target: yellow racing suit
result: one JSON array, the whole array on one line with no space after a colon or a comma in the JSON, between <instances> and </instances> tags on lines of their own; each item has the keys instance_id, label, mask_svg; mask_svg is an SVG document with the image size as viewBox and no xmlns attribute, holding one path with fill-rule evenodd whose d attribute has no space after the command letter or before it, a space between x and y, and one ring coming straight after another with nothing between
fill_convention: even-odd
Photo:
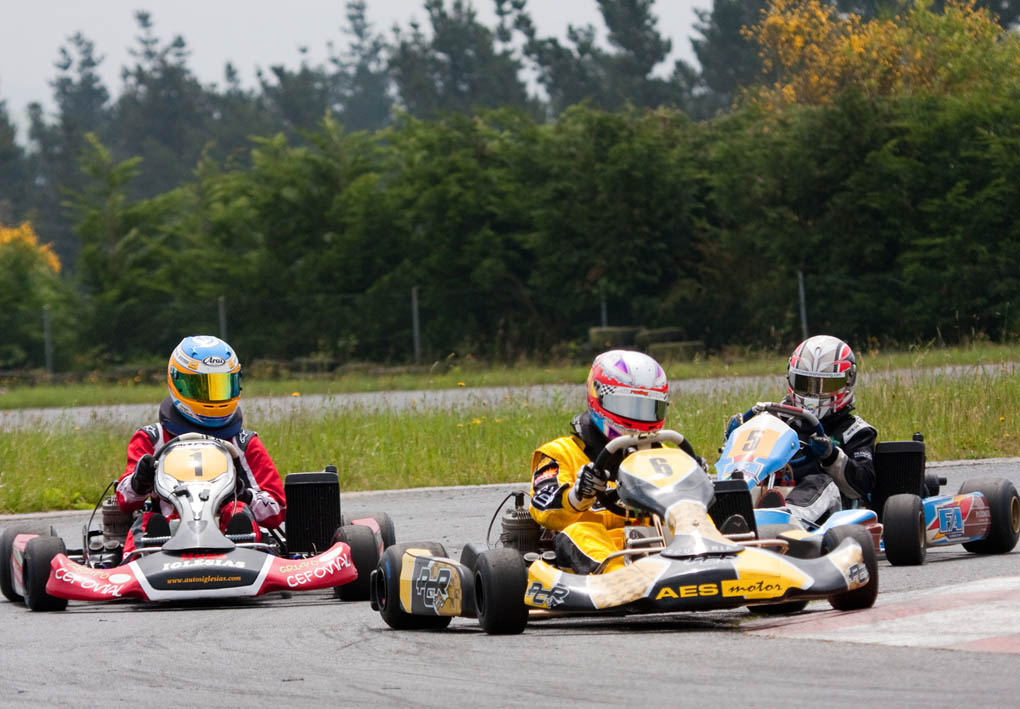
<instances>
[{"instance_id":1,"label":"yellow racing suit","mask_svg":"<svg viewBox=\"0 0 1020 709\"><path fill-rule=\"evenodd\" d=\"M628 520L600 507L597 500L590 509L578 510L571 505L568 495L582 467L591 461L592 450L576 432L575 435L560 437L539 447L532 455L531 517L543 527L561 532L555 540L558 563L569 566L577 573L591 573L610 553L622 549L624 544L624 528ZM620 568L625 564L622 556L609 561L606 572ZM575 419L574 430L582 430Z\"/></svg>"}]
</instances>

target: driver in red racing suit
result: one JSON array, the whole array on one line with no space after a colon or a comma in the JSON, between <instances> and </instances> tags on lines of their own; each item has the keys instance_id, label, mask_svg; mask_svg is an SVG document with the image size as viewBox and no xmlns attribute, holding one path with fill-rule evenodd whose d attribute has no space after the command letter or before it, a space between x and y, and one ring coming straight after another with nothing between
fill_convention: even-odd
<instances>
[{"instance_id":1,"label":"driver in red racing suit","mask_svg":"<svg viewBox=\"0 0 1020 709\"><path fill-rule=\"evenodd\" d=\"M131 513L140 510L154 488L155 458L166 444L181 434L193 432L229 441L240 450L241 458L233 460L238 476L238 495L220 509L220 526L224 531L234 516L243 515L248 524L240 525L235 521L231 528L250 527L259 538L259 525L272 529L280 526L285 519L286 505L282 481L274 463L256 433L242 428L242 413L238 406L240 395L240 364L231 347L224 341L212 336L193 336L184 338L171 355L168 366L169 395L159 406L159 421L136 430L128 443L126 468L116 487L117 504L121 511ZM145 512L133 523L125 544L124 554L135 548L135 537L141 534L155 517L170 516L174 509L161 499L159 512Z\"/></svg>"},{"instance_id":2,"label":"driver in red racing suit","mask_svg":"<svg viewBox=\"0 0 1020 709\"><path fill-rule=\"evenodd\" d=\"M573 434L555 439L539 447L532 455L531 517L543 527L558 531L554 542L558 565L582 574L591 573L612 553L623 548L629 520L603 508L596 500L596 493L606 489L606 483L595 471L592 463L610 440L618 436L656 431L662 428L668 403L668 381L665 373L655 359L635 351L613 350L595 357L587 382L588 410L572 419ZM624 557L616 557L608 562L603 572L615 571L625 564Z\"/></svg>"}]
</instances>

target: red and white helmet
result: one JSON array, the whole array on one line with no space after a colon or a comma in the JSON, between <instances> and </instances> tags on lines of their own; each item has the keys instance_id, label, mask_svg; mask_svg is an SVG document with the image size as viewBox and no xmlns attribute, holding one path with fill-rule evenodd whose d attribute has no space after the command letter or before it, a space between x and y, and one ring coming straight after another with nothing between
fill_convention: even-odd
<instances>
[{"instance_id":1,"label":"red and white helmet","mask_svg":"<svg viewBox=\"0 0 1020 709\"><path fill-rule=\"evenodd\" d=\"M587 400L593 423L610 439L620 435L656 431L662 428L668 403L668 380L662 367L652 358L640 352L621 350L612 350L596 356L587 379Z\"/></svg>"},{"instance_id":2,"label":"red and white helmet","mask_svg":"<svg viewBox=\"0 0 1020 709\"><path fill-rule=\"evenodd\" d=\"M847 343L835 337L820 335L809 338L797 346L789 360L788 375L789 398L793 404L809 410L821 419L853 405L857 370L855 354Z\"/></svg>"}]
</instances>

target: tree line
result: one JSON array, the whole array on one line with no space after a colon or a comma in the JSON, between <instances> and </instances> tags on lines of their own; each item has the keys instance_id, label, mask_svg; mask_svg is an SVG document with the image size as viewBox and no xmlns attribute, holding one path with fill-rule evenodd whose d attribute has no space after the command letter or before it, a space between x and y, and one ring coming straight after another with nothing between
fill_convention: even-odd
<instances>
[{"instance_id":1,"label":"tree line","mask_svg":"<svg viewBox=\"0 0 1020 709\"><path fill-rule=\"evenodd\" d=\"M0 368L41 363L40 309L48 304L61 368L166 352L184 331L216 331L216 302L224 295L230 311L230 340L243 352L282 358L316 353L343 359L407 360L411 352L409 290L417 286L425 353L433 358L454 351L499 359L569 355L605 304L611 323L678 327L713 348L729 344L784 345L798 336L797 275L803 274L810 327L859 342L1015 337L1020 166L1020 56L1015 35L975 3L853 3L860 16L821 0L718 1L701 16L700 75L679 63L671 79L655 78L650 71L669 51L669 41L656 42L651 0L599 0L615 52L599 50L584 32L572 31L567 44L536 37L523 0L496 1L501 24L492 31L476 23L470 3L427 1L432 35L415 28L388 46L369 31L362 2L347 3L357 58L333 63L332 83L322 81L325 68L279 69L257 97L236 88L234 109L251 111L247 123L190 78L183 40L164 46L144 32L135 75L105 119L72 125L72 110L56 126L33 120L33 134L52 138L46 164L65 166L42 178L43 150L19 162L0 146L0 156L32 178L20 193L51 189L73 234L73 248L50 237L58 230L37 210L27 232L16 209L0 239L1 323ZM755 58L749 77L726 92L707 88L716 27L734 27ZM100 86L68 55L67 104L107 107ZM548 69L539 79L549 98L539 102L519 81L520 51ZM175 81L196 91L179 93L174 116L154 99ZM337 98L367 94L372 76L398 104ZM454 61L466 42L487 72ZM45 241L74 266L57 270L40 245ZM171 150L185 126L194 131L192 152ZM372 126L347 111L383 104ZM175 171L155 176L162 149ZM201 105L219 124L190 120ZM460 71L485 83L474 89L454 77ZM134 134L109 130L130 115ZM713 100L729 108L701 116ZM509 50L515 31L527 40ZM316 94L326 104L296 101Z\"/></svg>"}]
</instances>

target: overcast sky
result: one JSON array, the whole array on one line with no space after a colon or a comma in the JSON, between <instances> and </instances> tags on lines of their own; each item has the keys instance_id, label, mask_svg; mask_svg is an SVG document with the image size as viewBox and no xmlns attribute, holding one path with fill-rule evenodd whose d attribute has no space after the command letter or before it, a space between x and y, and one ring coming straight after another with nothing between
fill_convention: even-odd
<instances>
[{"instance_id":1,"label":"overcast sky","mask_svg":"<svg viewBox=\"0 0 1020 709\"><path fill-rule=\"evenodd\" d=\"M280 64L297 69L301 60L300 47L306 47L308 63L315 65L327 59L329 41L342 46L345 0L68 0L2 0L0 15L0 100L5 101L8 114L19 128L19 138L24 139L26 106L34 100L52 108L50 81L56 76L55 62L68 37L79 31L96 44L97 55L106 57L99 69L112 96L118 96L121 87L120 68L130 62L129 48L136 46L137 26L133 13L146 9L152 16L155 32L164 44L175 35L182 35L191 51L189 67L203 83L223 85L224 65L233 61L245 86L254 86L256 68ZM528 6L540 36L564 36L568 24L593 24L603 40L606 34L595 0L529 0ZM673 57L694 61L689 42L696 8L710 8L713 0L655 0L654 7L660 32L673 41ZM424 0L367 0L367 17L377 31L388 35L394 22L405 28L414 16L427 27ZM491 0L472 0L482 23L492 28L496 22Z\"/></svg>"}]
</instances>

